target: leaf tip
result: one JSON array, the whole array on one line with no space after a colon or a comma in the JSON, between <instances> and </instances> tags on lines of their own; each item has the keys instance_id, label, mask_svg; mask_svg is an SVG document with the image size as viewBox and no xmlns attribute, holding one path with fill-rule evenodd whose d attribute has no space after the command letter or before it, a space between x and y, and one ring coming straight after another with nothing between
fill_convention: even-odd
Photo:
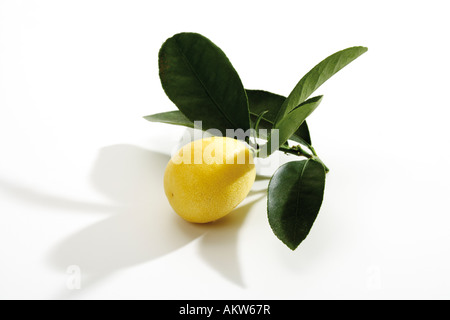
<instances>
[{"instance_id":1,"label":"leaf tip","mask_svg":"<svg viewBox=\"0 0 450 320\"><path fill-rule=\"evenodd\" d=\"M354 48L358 48L360 52L360 56L361 55L366 52L368 51L368 47L362 46L357 46Z\"/></svg>"},{"instance_id":2,"label":"leaf tip","mask_svg":"<svg viewBox=\"0 0 450 320\"><path fill-rule=\"evenodd\" d=\"M300 245L290 245L285 243L288 248L292 251L295 251L298 247Z\"/></svg>"}]
</instances>

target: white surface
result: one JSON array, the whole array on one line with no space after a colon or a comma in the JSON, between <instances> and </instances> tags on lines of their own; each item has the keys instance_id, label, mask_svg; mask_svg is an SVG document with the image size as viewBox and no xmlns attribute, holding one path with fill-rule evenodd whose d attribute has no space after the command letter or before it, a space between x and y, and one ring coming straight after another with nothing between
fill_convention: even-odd
<instances>
[{"instance_id":1,"label":"white surface","mask_svg":"<svg viewBox=\"0 0 450 320\"><path fill-rule=\"evenodd\" d=\"M0 1L0 299L106 299L110 298L165 299L281 299L342 298L347 299L450 298L450 282L449 127L449 23L445 1L230 1L219 4L209 1ZM258 180L250 196L232 216L210 226L189 225L174 215L163 194L161 178L169 155L184 129L173 126L147 123L142 116L175 108L161 90L157 70L157 54L163 40L181 31L194 31L206 35L225 51L248 88L263 89L287 95L304 73L331 53L353 45L367 45L369 51L329 81L317 91L326 97L309 121L314 146L331 170L327 178L325 201L311 233L297 251L292 252L273 235L267 222L264 192L268 181ZM71 265L81 268L81 290L70 290L76 275L67 273Z\"/></svg>"}]
</instances>

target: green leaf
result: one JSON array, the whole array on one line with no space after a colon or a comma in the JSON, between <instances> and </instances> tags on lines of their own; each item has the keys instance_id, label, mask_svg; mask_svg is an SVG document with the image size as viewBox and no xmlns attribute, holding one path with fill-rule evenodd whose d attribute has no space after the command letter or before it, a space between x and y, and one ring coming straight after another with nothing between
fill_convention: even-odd
<instances>
[{"instance_id":1,"label":"green leaf","mask_svg":"<svg viewBox=\"0 0 450 320\"><path fill-rule=\"evenodd\" d=\"M304 121L318 106L322 100L322 96L318 96L307 100L284 116L282 120L274 125L274 129L279 129L279 145L284 144L298 129Z\"/></svg>"},{"instance_id":2,"label":"green leaf","mask_svg":"<svg viewBox=\"0 0 450 320\"><path fill-rule=\"evenodd\" d=\"M263 117L268 111L267 110L262 112L258 116L255 123L254 128L255 131L258 131L259 130L259 126L261 121Z\"/></svg>"},{"instance_id":3,"label":"green leaf","mask_svg":"<svg viewBox=\"0 0 450 320\"><path fill-rule=\"evenodd\" d=\"M351 47L335 53L325 59L308 72L298 83L284 102L280 109L275 121L275 124L279 123L287 113L303 102L318 88L326 81L344 67L368 50L366 47Z\"/></svg>"},{"instance_id":4,"label":"green leaf","mask_svg":"<svg viewBox=\"0 0 450 320\"><path fill-rule=\"evenodd\" d=\"M276 236L292 250L295 250L299 245L308 235L319 212L323 199L325 184L325 171L323 165L315 160L309 159L309 160L289 162L281 166L275 173L269 182L268 193L268 219L271 227Z\"/></svg>"},{"instance_id":5,"label":"green leaf","mask_svg":"<svg viewBox=\"0 0 450 320\"><path fill-rule=\"evenodd\" d=\"M267 111L260 124L260 128L271 130L273 127L273 123L275 120L281 106L286 99L284 96L261 90L251 90L247 89L246 91L248 98L251 118L253 122L261 112ZM290 138L290 139L307 146L312 144L310 134L306 120Z\"/></svg>"},{"instance_id":6,"label":"green leaf","mask_svg":"<svg viewBox=\"0 0 450 320\"><path fill-rule=\"evenodd\" d=\"M267 111L260 120L259 128L271 130L273 127L273 122L278 110L282 103L286 98L280 95L260 90L246 90L248 97L251 119L256 122L260 114ZM177 111L164 112L143 117L150 122L160 122L168 124L184 126L192 128L194 127L194 123L190 120L180 111L176 110ZM311 140L309 130L306 121L304 121L299 128L289 139L307 146L311 146ZM266 110L262 110L266 107Z\"/></svg>"},{"instance_id":7,"label":"green leaf","mask_svg":"<svg viewBox=\"0 0 450 320\"><path fill-rule=\"evenodd\" d=\"M204 130L212 128L219 129L224 135L226 129L240 129L246 130L250 128L250 120L247 97L241 81L236 71L222 50L204 36L194 33L180 33L166 40L159 51L159 69L161 82L164 90L169 98L190 121L202 120L202 126Z\"/></svg>"},{"instance_id":8,"label":"green leaf","mask_svg":"<svg viewBox=\"0 0 450 320\"><path fill-rule=\"evenodd\" d=\"M269 111L265 114L265 118L269 121L273 123L276 117L281 106L286 99L286 97L266 91L260 90L252 90L246 89L249 105L250 112L257 115L264 111Z\"/></svg>"},{"instance_id":9,"label":"green leaf","mask_svg":"<svg viewBox=\"0 0 450 320\"><path fill-rule=\"evenodd\" d=\"M144 119L145 119L152 122L158 122L170 124L175 125L185 126L187 127L194 128L194 123L187 118L184 114L179 111L169 111L171 112L166 112L145 116Z\"/></svg>"},{"instance_id":10,"label":"green leaf","mask_svg":"<svg viewBox=\"0 0 450 320\"><path fill-rule=\"evenodd\" d=\"M317 108L321 101L323 96L318 96L309 99L298 106L282 118L282 120L274 125L274 129L279 129L276 137L278 141L274 140L274 135L273 133L269 136L266 144L264 148L266 151L266 153L262 155L263 157L268 156L274 151L279 149L293 134L300 126L309 115Z\"/></svg>"}]
</instances>

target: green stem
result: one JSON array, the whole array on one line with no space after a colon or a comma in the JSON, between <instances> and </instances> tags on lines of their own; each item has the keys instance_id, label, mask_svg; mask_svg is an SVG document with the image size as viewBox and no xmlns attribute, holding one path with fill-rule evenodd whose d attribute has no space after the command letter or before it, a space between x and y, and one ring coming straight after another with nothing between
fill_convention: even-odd
<instances>
[{"instance_id":1,"label":"green stem","mask_svg":"<svg viewBox=\"0 0 450 320\"><path fill-rule=\"evenodd\" d=\"M282 147L284 146L279 147L279 151L281 151L288 154L292 154L298 156L304 156L309 159L313 158L315 156L306 152L298 145L299 146L289 147Z\"/></svg>"},{"instance_id":2,"label":"green stem","mask_svg":"<svg viewBox=\"0 0 450 320\"><path fill-rule=\"evenodd\" d=\"M326 173L328 173L329 169L324 163L317 155L317 154L312 146L308 146L308 147L311 151L314 154L310 154L303 150L300 145L296 145L298 146L289 147L285 147L281 146L278 150L288 154L292 154L298 156L303 156L309 159L313 159L319 162L324 166Z\"/></svg>"},{"instance_id":3,"label":"green stem","mask_svg":"<svg viewBox=\"0 0 450 320\"><path fill-rule=\"evenodd\" d=\"M328 173L330 170L329 169L319 157L315 156L314 155L314 159L319 162L323 165L326 173Z\"/></svg>"},{"instance_id":4,"label":"green stem","mask_svg":"<svg viewBox=\"0 0 450 320\"><path fill-rule=\"evenodd\" d=\"M287 154L292 154L298 156L303 156L309 159L313 159L319 162L324 166L326 173L328 173L329 169L324 163L318 156L316 152L312 146L308 145L308 149L312 152L310 153L306 152L300 145L290 147L288 146L279 146L278 150ZM259 157L259 151L260 147L257 143L256 148L254 148L254 154Z\"/></svg>"},{"instance_id":5,"label":"green stem","mask_svg":"<svg viewBox=\"0 0 450 320\"><path fill-rule=\"evenodd\" d=\"M309 150L314 154L312 155L318 156L315 150L312 145L307 144L309 145L308 146Z\"/></svg>"}]
</instances>

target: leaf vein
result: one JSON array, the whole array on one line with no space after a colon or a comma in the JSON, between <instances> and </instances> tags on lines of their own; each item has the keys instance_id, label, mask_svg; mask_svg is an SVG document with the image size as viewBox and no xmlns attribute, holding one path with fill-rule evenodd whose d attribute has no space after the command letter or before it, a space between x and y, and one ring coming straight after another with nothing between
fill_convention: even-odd
<instances>
[{"instance_id":1,"label":"leaf vein","mask_svg":"<svg viewBox=\"0 0 450 320\"><path fill-rule=\"evenodd\" d=\"M299 230L299 224L301 212L299 203L301 191L302 191L302 183L303 179L302 178L305 170L309 162L309 160L307 160L303 166L300 175L300 179L297 180L298 182L297 198L296 205L295 217L294 230L294 239L297 239L297 235Z\"/></svg>"},{"instance_id":2,"label":"leaf vein","mask_svg":"<svg viewBox=\"0 0 450 320\"><path fill-rule=\"evenodd\" d=\"M220 105L212 95L209 91L209 90L202 80L199 74L196 72L187 56L184 53L181 49L178 42L176 38L175 39L176 47L183 59L186 63L192 73L199 82L206 94L211 100L216 108L222 115L225 119L231 126L232 128L236 128L237 126L230 119L221 107Z\"/></svg>"}]
</instances>

